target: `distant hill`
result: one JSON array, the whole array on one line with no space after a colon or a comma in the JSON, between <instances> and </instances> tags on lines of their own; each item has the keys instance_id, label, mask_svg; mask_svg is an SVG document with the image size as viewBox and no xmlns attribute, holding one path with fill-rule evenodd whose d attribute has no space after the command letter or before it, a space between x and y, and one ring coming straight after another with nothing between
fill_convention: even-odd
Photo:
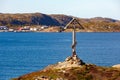
<instances>
[{"instance_id":1,"label":"distant hill","mask_svg":"<svg viewBox=\"0 0 120 80\"><path fill-rule=\"evenodd\" d=\"M62 15L50 15L51 17L55 19L59 22L61 26L65 26L68 22L69 24L70 19L71 21L73 17L72 16Z\"/></svg>"},{"instance_id":2,"label":"distant hill","mask_svg":"<svg viewBox=\"0 0 120 80\"><path fill-rule=\"evenodd\" d=\"M0 26L16 27L21 26L27 26L25 25L34 26L40 25L53 26L65 26L73 17L74 16L70 16L58 14L57 15L55 14L50 15L39 13L32 13L16 14L2 14L1 12L0 17ZM78 21L84 26L87 31L95 32L99 32L97 31L102 32L100 31L107 32L120 32L120 21L118 20L113 19L109 18L104 18L100 17L90 18L86 19L88 18L81 18L75 17L73 18L77 18Z\"/></svg>"},{"instance_id":3,"label":"distant hill","mask_svg":"<svg viewBox=\"0 0 120 80\"><path fill-rule=\"evenodd\" d=\"M0 14L0 25L10 25L14 26L23 25L44 25L59 26L60 25L58 21L50 16L46 15L47 14L37 13L30 13L26 14Z\"/></svg>"}]
</instances>

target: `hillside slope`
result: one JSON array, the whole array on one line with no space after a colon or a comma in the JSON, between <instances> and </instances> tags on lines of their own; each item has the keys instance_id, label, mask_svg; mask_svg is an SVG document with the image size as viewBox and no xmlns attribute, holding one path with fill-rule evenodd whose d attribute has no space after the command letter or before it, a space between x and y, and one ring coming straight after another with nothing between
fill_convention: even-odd
<instances>
[{"instance_id":1,"label":"hillside slope","mask_svg":"<svg viewBox=\"0 0 120 80\"><path fill-rule=\"evenodd\" d=\"M0 25L6 25L10 26L10 25L14 26L25 25L44 25L59 26L60 25L58 21L50 16L46 15L47 14L37 13L30 13L32 14L29 13L27 14L0 14Z\"/></svg>"},{"instance_id":2,"label":"hillside slope","mask_svg":"<svg viewBox=\"0 0 120 80\"><path fill-rule=\"evenodd\" d=\"M50 65L42 70L40 71L34 72L20 76L20 77L12 79L13 80L120 80L120 70L116 68L108 67L110 68L104 67L102 67L91 64L86 64L81 60L77 57L74 56L72 57L65 58L67 59L63 62L60 62L56 64L52 65Z\"/></svg>"},{"instance_id":3,"label":"hillside slope","mask_svg":"<svg viewBox=\"0 0 120 80\"><path fill-rule=\"evenodd\" d=\"M52 26L63 27L73 18L73 16L62 15L58 14L59 15L55 14L57 15L54 14L50 15L39 13L34 13L18 14L2 14L1 12L0 17L0 26L6 26L11 27L15 28L13 27L24 26L33 26L44 25L52 27ZM88 18L82 18L74 17L75 18L84 26L86 30L84 31L97 32L120 32L120 21L118 20L113 19L109 18L105 18L99 17L92 18L86 19Z\"/></svg>"}]
</instances>

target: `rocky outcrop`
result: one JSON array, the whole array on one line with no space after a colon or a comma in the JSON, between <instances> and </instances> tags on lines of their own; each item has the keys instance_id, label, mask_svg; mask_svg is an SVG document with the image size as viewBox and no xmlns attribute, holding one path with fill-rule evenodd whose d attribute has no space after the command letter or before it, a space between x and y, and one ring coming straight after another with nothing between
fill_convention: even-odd
<instances>
[{"instance_id":1,"label":"rocky outcrop","mask_svg":"<svg viewBox=\"0 0 120 80\"><path fill-rule=\"evenodd\" d=\"M114 65L111 67L118 68L120 69L120 64L116 64L118 65Z\"/></svg>"},{"instance_id":2,"label":"rocky outcrop","mask_svg":"<svg viewBox=\"0 0 120 80\"><path fill-rule=\"evenodd\" d=\"M68 68L77 67L81 67L81 66L86 64L76 55L68 57L64 60L66 61L60 62L56 63L58 64L50 65L44 69L59 69Z\"/></svg>"},{"instance_id":3,"label":"rocky outcrop","mask_svg":"<svg viewBox=\"0 0 120 80\"><path fill-rule=\"evenodd\" d=\"M65 68L74 67L82 67L80 66L85 64L80 58L79 59L77 55L75 55L71 57L67 57L64 62L60 62L54 67L57 69Z\"/></svg>"},{"instance_id":4,"label":"rocky outcrop","mask_svg":"<svg viewBox=\"0 0 120 80\"><path fill-rule=\"evenodd\" d=\"M110 68L106 67L102 67L91 64L85 64L80 58L79 59L77 55L75 55L71 57L68 57L64 60L66 61L60 62L56 63L58 64L51 65L47 67L42 70L35 72L34 72L20 76L20 77L12 79L13 80L120 80L120 70L115 68L109 67Z\"/></svg>"}]
</instances>

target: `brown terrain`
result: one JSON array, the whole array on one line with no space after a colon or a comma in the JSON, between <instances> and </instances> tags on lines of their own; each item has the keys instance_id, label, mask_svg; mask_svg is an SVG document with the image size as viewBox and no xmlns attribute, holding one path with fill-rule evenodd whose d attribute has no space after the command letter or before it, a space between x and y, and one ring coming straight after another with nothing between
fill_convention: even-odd
<instances>
[{"instance_id":1,"label":"brown terrain","mask_svg":"<svg viewBox=\"0 0 120 80\"><path fill-rule=\"evenodd\" d=\"M91 64L85 64L81 59L76 56L72 56L74 57L70 57L66 58L66 60L62 62L58 62L57 64L51 65L50 65L42 70L35 72L34 72L20 76L20 77L12 79L13 80L120 80L120 67L118 68L117 66L117 69L114 65L114 67L102 67Z\"/></svg>"},{"instance_id":2,"label":"brown terrain","mask_svg":"<svg viewBox=\"0 0 120 80\"><path fill-rule=\"evenodd\" d=\"M63 31L64 26L73 18L75 18L82 24L85 29L81 31L86 32L120 32L120 20L117 20L109 18L104 18L100 17L90 18L89 19L85 18L80 18L71 16L63 15L56 15L54 14L50 15L39 13L33 13L17 14L4 14L0 13L0 26L8 26L10 28L17 29L15 28L26 26L34 27L41 26L48 26L48 28L42 30L42 32L57 32L61 31L61 27ZM70 30L65 30L65 32L68 32L72 30ZM82 30L76 30L79 32ZM51 27L53 28L50 28Z\"/></svg>"}]
</instances>

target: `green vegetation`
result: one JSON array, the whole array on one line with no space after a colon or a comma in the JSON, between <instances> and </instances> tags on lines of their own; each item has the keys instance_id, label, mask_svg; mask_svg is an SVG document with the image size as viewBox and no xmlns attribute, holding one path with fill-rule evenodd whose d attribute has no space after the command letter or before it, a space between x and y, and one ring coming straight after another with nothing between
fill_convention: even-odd
<instances>
[{"instance_id":1,"label":"green vegetation","mask_svg":"<svg viewBox=\"0 0 120 80\"><path fill-rule=\"evenodd\" d=\"M35 80L42 80L37 78L39 77L43 77L43 76L47 78L49 80L54 80L58 79L67 80L120 80L120 71L119 69L108 67L110 68L106 67L101 67L94 65L84 65L81 67L68 68L60 69L50 69L44 70L46 69L36 72L35 72L21 76L18 78L12 79L15 80L33 80L37 79Z\"/></svg>"}]
</instances>

